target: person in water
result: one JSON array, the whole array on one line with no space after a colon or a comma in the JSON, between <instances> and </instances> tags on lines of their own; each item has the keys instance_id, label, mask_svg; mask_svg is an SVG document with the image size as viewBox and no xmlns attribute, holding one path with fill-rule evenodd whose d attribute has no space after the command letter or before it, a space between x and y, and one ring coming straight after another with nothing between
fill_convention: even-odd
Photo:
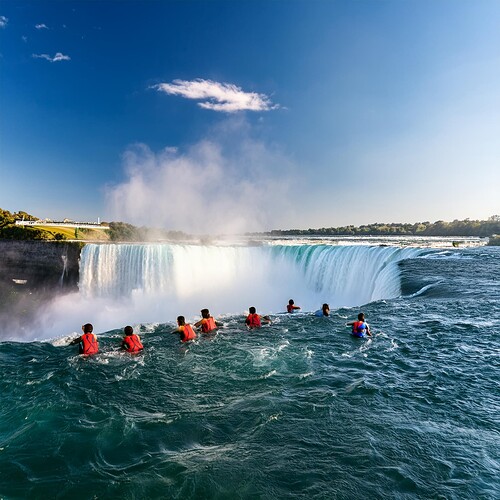
<instances>
[{"instance_id":1,"label":"person in water","mask_svg":"<svg viewBox=\"0 0 500 500\"><path fill-rule=\"evenodd\" d=\"M287 311L288 313L292 313L296 310L302 309L300 307L295 305L293 299L290 299L288 304L287 307Z\"/></svg>"},{"instance_id":2,"label":"person in water","mask_svg":"<svg viewBox=\"0 0 500 500\"><path fill-rule=\"evenodd\" d=\"M82 326L83 334L79 337L71 341L69 345L79 344L79 354L90 355L95 355L98 351L98 341L96 335L92 333L93 331L93 324L88 323Z\"/></svg>"},{"instance_id":3,"label":"person in water","mask_svg":"<svg viewBox=\"0 0 500 500\"><path fill-rule=\"evenodd\" d=\"M249 329L260 328L261 326L261 322L264 321L268 323L271 323L271 319L267 316L263 316L263 317L256 313L256 308L252 306L252 307L249 308L249 314L246 319L245 322Z\"/></svg>"},{"instance_id":4,"label":"person in water","mask_svg":"<svg viewBox=\"0 0 500 500\"><path fill-rule=\"evenodd\" d=\"M207 333L211 332L215 330L223 324L216 321L210 314L208 309L202 309L201 311L202 319L195 323L194 325L196 328L201 327L202 333Z\"/></svg>"},{"instance_id":5,"label":"person in water","mask_svg":"<svg viewBox=\"0 0 500 500\"><path fill-rule=\"evenodd\" d=\"M316 316L320 317L329 316L330 309L328 304L324 303L326 304L323 304L322 309L316 311L315 314Z\"/></svg>"},{"instance_id":6,"label":"person in water","mask_svg":"<svg viewBox=\"0 0 500 500\"><path fill-rule=\"evenodd\" d=\"M178 316L177 319L178 328L172 333L179 333L181 342L185 342L196 339L196 334L192 326L185 322L185 316Z\"/></svg>"},{"instance_id":7,"label":"person in water","mask_svg":"<svg viewBox=\"0 0 500 500\"><path fill-rule=\"evenodd\" d=\"M366 323L364 313L358 313L358 320L350 323L347 323L346 326L352 326L351 336L352 335L356 337L361 338L368 336L372 336L369 325Z\"/></svg>"},{"instance_id":8,"label":"person in water","mask_svg":"<svg viewBox=\"0 0 500 500\"><path fill-rule=\"evenodd\" d=\"M143 350L144 348L139 336L133 333L133 328L130 326L126 326L124 329L124 337L121 345L123 349L130 353L137 353Z\"/></svg>"}]
</instances>

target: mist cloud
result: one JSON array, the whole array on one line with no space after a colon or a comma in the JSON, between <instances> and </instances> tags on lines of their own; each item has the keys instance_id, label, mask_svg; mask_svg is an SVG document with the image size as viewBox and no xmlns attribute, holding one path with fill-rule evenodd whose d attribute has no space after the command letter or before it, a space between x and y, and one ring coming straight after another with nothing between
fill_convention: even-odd
<instances>
[{"instance_id":1,"label":"mist cloud","mask_svg":"<svg viewBox=\"0 0 500 500\"><path fill-rule=\"evenodd\" d=\"M266 95L253 92L245 92L239 87L233 84L215 82L210 80L198 79L190 81L176 79L171 83L162 83L155 86L156 90L172 95L177 95L189 99L202 100L198 104L201 108L217 111L231 113L244 110L255 111L268 111L279 107L272 104L270 100Z\"/></svg>"},{"instance_id":2,"label":"mist cloud","mask_svg":"<svg viewBox=\"0 0 500 500\"><path fill-rule=\"evenodd\" d=\"M126 179L123 183L108 188L106 194L109 209L114 219L129 222L136 225L180 230L195 234L233 234L272 228L290 216L290 186L283 172L293 170L293 165L281 154L256 141L245 140L229 150L215 141L202 140L183 153L171 147L155 153L146 144L135 144L124 153L124 166Z\"/></svg>"}]
</instances>

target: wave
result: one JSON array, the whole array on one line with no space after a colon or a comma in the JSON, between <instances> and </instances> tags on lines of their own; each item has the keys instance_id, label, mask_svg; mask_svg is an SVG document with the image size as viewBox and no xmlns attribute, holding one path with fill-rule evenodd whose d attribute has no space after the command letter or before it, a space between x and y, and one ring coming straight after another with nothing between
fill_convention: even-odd
<instances>
[{"instance_id":1,"label":"wave","mask_svg":"<svg viewBox=\"0 0 500 500\"><path fill-rule=\"evenodd\" d=\"M439 282L429 284L421 288L421 289L414 293L408 297L412 298L428 294L429 291L434 289L443 283L443 281L437 281Z\"/></svg>"}]
</instances>

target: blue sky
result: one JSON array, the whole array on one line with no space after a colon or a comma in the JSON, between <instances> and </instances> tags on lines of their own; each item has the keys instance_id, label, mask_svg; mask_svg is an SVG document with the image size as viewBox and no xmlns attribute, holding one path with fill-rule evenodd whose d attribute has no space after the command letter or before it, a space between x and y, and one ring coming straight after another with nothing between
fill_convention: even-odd
<instances>
[{"instance_id":1,"label":"blue sky","mask_svg":"<svg viewBox=\"0 0 500 500\"><path fill-rule=\"evenodd\" d=\"M0 207L13 211L24 210L40 217L127 221L135 224L214 233L279 228L301 228L384 222L407 222L483 218L500 213L500 4L497 0L297 1L79 1L1 1L0 8Z\"/></svg>"}]
</instances>

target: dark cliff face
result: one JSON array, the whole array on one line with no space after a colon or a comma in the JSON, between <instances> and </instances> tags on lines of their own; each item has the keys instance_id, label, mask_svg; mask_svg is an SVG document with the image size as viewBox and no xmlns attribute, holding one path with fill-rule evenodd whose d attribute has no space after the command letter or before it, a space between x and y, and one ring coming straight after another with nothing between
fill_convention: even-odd
<instances>
[{"instance_id":1,"label":"dark cliff face","mask_svg":"<svg viewBox=\"0 0 500 500\"><path fill-rule=\"evenodd\" d=\"M9 329L15 329L22 338L23 331L29 328L37 320L39 308L58 295L77 291L79 275L79 260L82 244L78 243L35 241L0 240L0 339L5 336L5 332Z\"/></svg>"},{"instance_id":2,"label":"dark cliff face","mask_svg":"<svg viewBox=\"0 0 500 500\"><path fill-rule=\"evenodd\" d=\"M7 284L16 284L14 280L27 281L24 285L32 291L40 290L49 291L56 289L58 293L62 289L66 291L78 288L79 259L81 247L80 243L32 241L0 241L0 282Z\"/></svg>"}]
</instances>

